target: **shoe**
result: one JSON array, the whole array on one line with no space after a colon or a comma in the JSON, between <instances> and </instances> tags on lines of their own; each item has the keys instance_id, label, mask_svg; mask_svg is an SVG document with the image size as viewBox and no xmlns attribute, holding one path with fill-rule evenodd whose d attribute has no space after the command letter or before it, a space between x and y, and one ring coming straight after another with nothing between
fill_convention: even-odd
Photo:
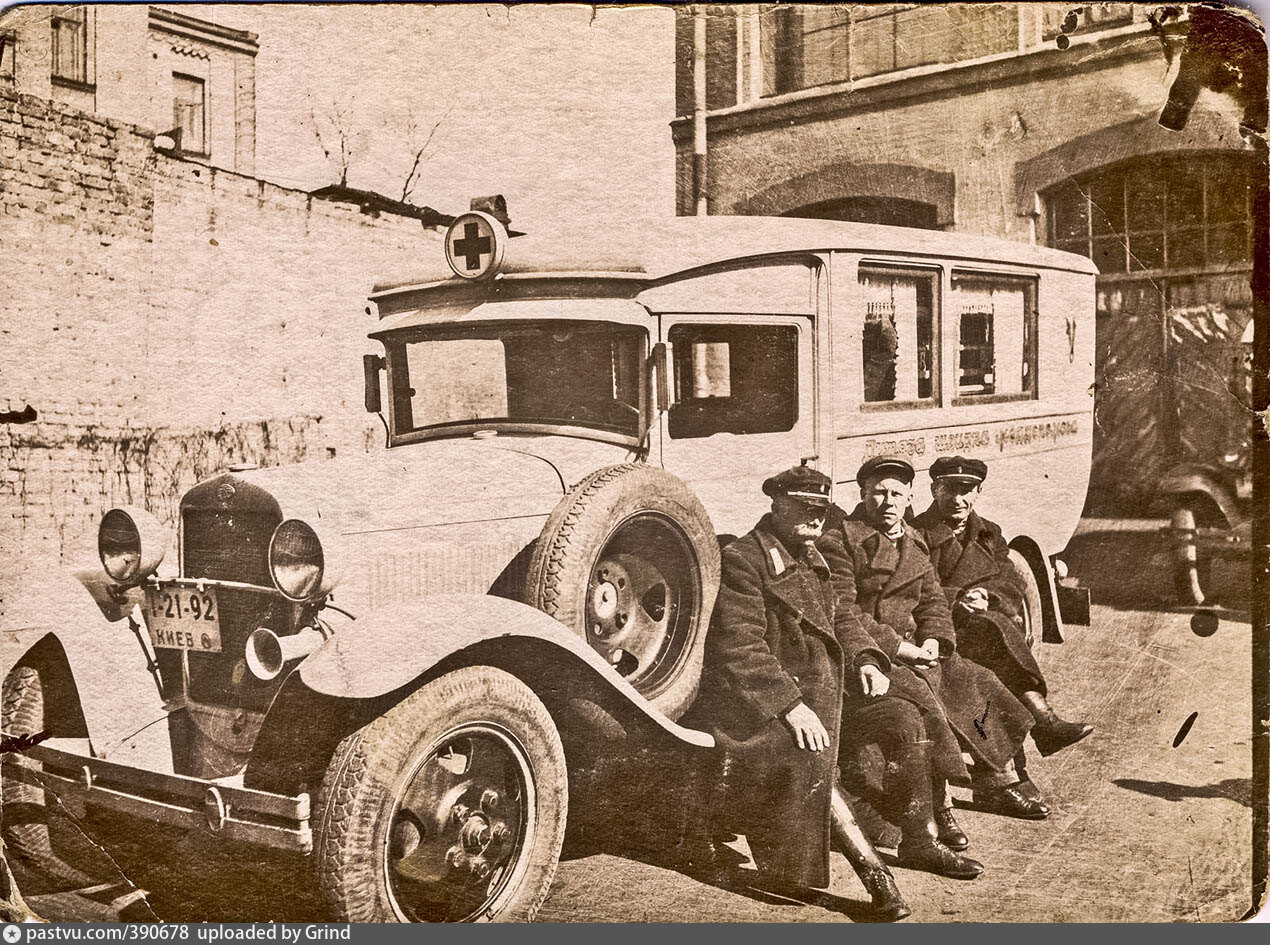
<instances>
[{"instance_id":1,"label":"shoe","mask_svg":"<svg viewBox=\"0 0 1270 945\"><path fill-rule=\"evenodd\" d=\"M1025 796L1016 784L989 790L975 791L974 796L974 803L980 810L1005 816L1029 820L1042 820L1049 816L1050 810L1043 801Z\"/></svg>"},{"instance_id":2,"label":"shoe","mask_svg":"<svg viewBox=\"0 0 1270 945\"><path fill-rule=\"evenodd\" d=\"M856 872L865 888L869 892L875 916L881 921L890 922L898 921L911 915L911 910L903 898L889 869L882 865L883 873L867 867L857 867Z\"/></svg>"},{"instance_id":3,"label":"shoe","mask_svg":"<svg viewBox=\"0 0 1270 945\"><path fill-rule=\"evenodd\" d=\"M1035 784L1028 777L1024 777L1019 783L1013 786L1025 797L1034 800L1041 801L1042 797L1041 793Z\"/></svg>"},{"instance_id":4,"label":"shoe","mask_svg":"<svg viewBox=\"0 0 1270 945\"><path fill-rule=\"evenodd\" d=\"M1048 757L1082 740L1093 732L1093 726L1086 723L1069 722L1055 717L1047 724L1038 723L1031 731L1032 738L1038 750L1043 757Z\"/></svg>"},{"instance_id":5,"label":"shoe","mask_svg":"<svg viewBox=\"0 0 1270 945\"><path fill-rule=\"evenodd\" d=\"M956 851L962 851L968 848L969 844L968 838L955 819L951 808L935 809L934 817L938 832L937 836L938 840L950 849Z\"/></svg>"},{"instance_id":6,"label":"shoe","mask_svg":"<svg viewBox=\"0 0 1270 945\"><path fill-rule=\"evenodd\" d=\"M1039 692L1030 691L1022 694L1020 700L1028 709L1035 719L1035 724L1031 731L1032 738L1040 754L1044 757L1054 754L1085 738L1093 732L1093 725L1081 722L1069 722L1060 718L1054 711L1043 694Z\"/></svg>"},{"instance_id":7,"label":"shoe","mask_svg":"<svg viewBox=\"0 0 1270 945\"><path fill-rule=\"evenodd\" d=\"M971 880L982 874L984 867L980 862L955 852L937 840L931 840L918 846L902 842L897 852L897 862L900 866L932 873L954 879Z\"/></svg>"}]
</instances>

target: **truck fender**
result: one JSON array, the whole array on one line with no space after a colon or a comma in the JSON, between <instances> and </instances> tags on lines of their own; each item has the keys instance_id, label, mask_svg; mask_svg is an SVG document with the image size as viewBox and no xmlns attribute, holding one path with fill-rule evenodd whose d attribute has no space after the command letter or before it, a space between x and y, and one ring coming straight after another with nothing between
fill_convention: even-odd
<instances>
[{"instance_id":1,"label":"truck fender","mask_svg":"<svg viewBox=\"0 0 1270 945\"><path fill-rule=\"evenodd\" d=\"M365 700L384 695L409 684L446 658L477 643L506 638L509 644L520 638L532 638L553 645L587 666L601 682L661 729L681 741L707 748L714 745L712 736L677 725L655 708L578 636L549 615L520 602L486 595L440 594L395 605L346 623L299 666L299 676L306 687L322 695Z\"/></svg>"},{"instance_id":2,"label":"truck fender","mask_svg":"<svg viewBox=\"0 0 1270 945\"><path fill-rule=\"evenodd\" d=\"M103 581L98 582L91 571L81 575L65 569L27 569L6 582L0 596L0 673L5 674L24 659L52 661L63 665L52 668L54 677L64 681L69 690L45 694L66 717L76 703L84 732L51 733L71 737L89 737L95 754L108 754L148 724L156 745L141 749L136 745L120 759L149 765L150 747L162 753L168 737L166 727L150 724L167 716L156 684L146 667L146 659L126 619L141 592L132 592L122 604L112 601ZM145 763L132 755L139 750L148 757Z\"/></svg>"},{"instance_id":3,"label":"truck fender","mask_svg":"<svg viewBox=\"0 0 1270 945\"><path fill-rule=\"evenodd\" d=\"M1035 579L1040 597L1042 609L1042 642L1059 643L1063 642L1065 634L1065 626L1059 605L1056 585L1053 572L1048 560L1034 539L1026 536L1018 536L1009 542L1009 547L1019 553L1026 561Z\"/></svg>"},{"instance_id":4,"label":"truck fender","mask_svg":"<svg viewBox=\"0 0 1270 945\"><path fill-rule=\"evenodd\" d=\"M1183 464L1170 469L1161 480L1159 486L1160 492L1173 497L1189 494L1199 494L1209 498L1223 517L1226 525L1234 525L1241 520L1238 499L1234 492L1213 469L1197 464Z\"/></svg>"}]
</instances>

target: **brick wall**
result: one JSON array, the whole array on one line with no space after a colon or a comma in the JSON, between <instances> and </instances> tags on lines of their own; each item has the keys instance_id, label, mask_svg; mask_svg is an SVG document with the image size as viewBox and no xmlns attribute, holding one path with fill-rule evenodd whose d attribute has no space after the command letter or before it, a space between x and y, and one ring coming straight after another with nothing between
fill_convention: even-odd
<instances>
[{"instance_id":1,"label":"brick wall","mask_svg":"<svg viewBox=\"0 0 1270 945\"><path fill-rule=\"evenodd\" d=\"M375 326L364 306L374 280L403 273L440 242L412 219L363 215L356 207L312 200L307 194L158 154L147 130L75 111L66 106L0 90L0 325L0 547L9 552L78 562L92 553L97 518L113 502L140 503L169 521L184 488L231 462L286 463L375 447L381 442L378 421L361 412L361 353L377 349L364 335Z\"/></svg>"}]
</instances>

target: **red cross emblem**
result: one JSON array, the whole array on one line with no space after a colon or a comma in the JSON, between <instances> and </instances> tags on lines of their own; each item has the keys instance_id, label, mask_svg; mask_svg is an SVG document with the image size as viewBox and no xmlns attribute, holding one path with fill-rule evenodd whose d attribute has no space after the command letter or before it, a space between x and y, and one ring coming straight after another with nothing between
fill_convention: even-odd
<instances>
[{"instance_id":1,"label":"red cross emblem","mask_svg":"<svg viewBox=\"0 0 1270 945\"><path fill-rule=\"evenodd\" d=\"M501 222L489 214L477 210L458 216L447 231L445 239L445 250L447 261L455 274L465 279L478 279L492 276L501 264L507 233Z\"/></svg>"}]
</instances>

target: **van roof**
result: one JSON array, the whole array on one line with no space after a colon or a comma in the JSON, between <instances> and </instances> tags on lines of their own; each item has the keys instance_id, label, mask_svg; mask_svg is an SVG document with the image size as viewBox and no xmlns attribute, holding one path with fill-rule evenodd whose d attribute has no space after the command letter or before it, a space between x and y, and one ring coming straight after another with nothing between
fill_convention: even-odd
<instances>
[{"instance_id":1,"label":"van roof","mask_svg":"<svg viewBox=\"0 0 1270 945\"><path fill-rule=\"evenodd\" d=\"M826 250L900 253L904 255L968 261L993 261L1096 274L1098 270L1089 258L1050 248L963 233L857 223L791 218L739 216L669 217L651 222L628 220L608 227L592 224L531 233L508 240L502 272L510 274L571 274L624 273L654 281L682 272L746 257ZM442 282L461 281L448 270L440 246L428 244L435 257L435 265L426 265L412 277L375 284L374 295L391 295L396 290Z\"/></svg>"}]
</instances>

